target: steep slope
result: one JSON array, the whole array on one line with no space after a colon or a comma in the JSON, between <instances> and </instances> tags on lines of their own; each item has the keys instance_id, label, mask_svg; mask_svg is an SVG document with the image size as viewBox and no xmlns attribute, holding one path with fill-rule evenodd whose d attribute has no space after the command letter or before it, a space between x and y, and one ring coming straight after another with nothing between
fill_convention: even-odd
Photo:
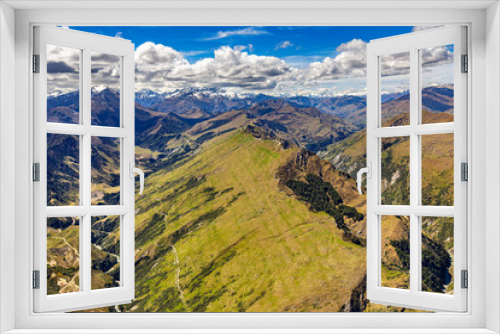
<instances>
[{"instance_id":1,"label":"steep slope","mask_svg":"<svg viewBox=\"0 0 500 334\"><path fill-rule=\"evenodd\" d=\"M448 113L453 114L454 93L453 86L447 85L443 85L441 86L427 87L422 90L422 105L424 110L436 113L440 112L444 112Z\"/></svg>"},{"instance_id":2,"label":"steep slope","mask_svg":"<svg viewBox=\"0 0 500 334\"><path fill-rule=\"evenodd\" d=\"M137 104L136 105L135 113L136 127L136 145L155 151L165 151L171 141L174 141L181 138L181 134L199 122L205 120L205 118L185 118L173 113L164 113L152 111Z\"/></svg>"},{"instance_id":3,"label":"steep slope","mask_svg":"<svg viewBox=\"0 0 500 334\"><path fill-rule=\"evenodd\" d=\"M236 131L204 143L201 153L181 163L173 172L160 171L150 176L147 182L151 184L151 192L138 198L136 222L136 259L137 299L124 310L140 312L205 311L339 311L344 305L345 299L364 278L365 256L364 248L344 238L344 231L339 229L330 215L311 211L308 205L284 189L277 172L279 168L295 158L300 150L296 148L284 150L278 141L257 139L247 132ZM354 194L354 182L331 170L331 177L347 183ZM355 199L362 205L362 199Z\"/></svg>"},{"instance_id":4,"label":"steep slope","mask_svg":"<svg viewBox=\"0 0 500 334\"><path fill-rule=\"evenodd\" d=\"M79 120L79 91L72 92L54 97L48 97L47 102L47 122L57 122L66 123L77 124Z\"/></svg>"},{"instance_id":5,"label":"steep slope","mask_svg":"<svg viewBox=\"0 0 500 334\"><path fill-rule=\"evenodd\" d=\"M252 105L249 109L230 111L198 124L186 133L201 142L223 133L251 124L255 125L284 139L294 143L302 148L314 151L322 150L328 145L347 137L357 130L357 128L338 117L320 112L314 108L299 108L281 100L270 100Z\"/></svg>"}]
</instances>

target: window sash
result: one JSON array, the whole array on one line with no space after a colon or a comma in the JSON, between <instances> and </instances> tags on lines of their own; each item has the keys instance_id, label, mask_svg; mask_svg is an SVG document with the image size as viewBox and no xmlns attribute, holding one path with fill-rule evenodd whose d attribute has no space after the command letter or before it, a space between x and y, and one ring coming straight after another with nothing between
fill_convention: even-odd
<instances>
[{"instance_id":1,"label":"window sash","mask_svg":"<svg viewBox=\"0 0 500 334\"><path fill-rule=\"evenodd\" d=\"M369 301L376 303L428 310L465 312L467 308L467 290L460 288L460 271L467 268L467 183L460 180L460 164L467 161L467 131L466 114L467 100L466 75L460 73L461 55L467 53L465 39L466 27L445 27L376 40L369 43L367 51L367 161L372 165L372 176L367 183L367 292ZM421 96L421 84L420 49L454 44L454 123L420 124ZM454 271L455 287L453 296L421 291L422 270L421 249L422 242L421 219L425 216L454 217ZM454 207L419 206L421 195L421 150L420 135L443 133L454 133ZM390 128L382 127L380 95L380 56L410 51L410 125ZM381 287L381 253L382 247L381 216L385 214L404 214L410 216L410 290L405 290L385 287ZM381 138L408 136L410 141L410 206L381 205Z\"/></svg>"},{"instance_id":2,"label":"window sash","mask_svg":"<svg viewBox=\"0 0 500 334\"><path fill-rule=\"evenodd\" d=\"M129 177L130 162L134 161L135 138L134 133L134 62L133 58L134 46L127 40L112 38L60 28L44 27L34 27L34 54L40 54L40 73L34 74L34 161L40 163L40 182L34 183L34 270L40 270L40 289L34 289L34 312L68 311L127 303L134 298L135 285L134 264L134 224L135 210L134 179ZM46 49L48 44L63 46L80 50L80 93L79 124L51 123L47 122L47 66ZM79 263L80 291L65 294L47 295L47 241L46 230L48 217L80 217L79 231L80 257ZM79 179L79 205L47 207L47 134L53 133L80 136ZM120 128L95 126L91 124L91 50L120 57L121 84L120 89ZM92 290L91 285L91 246L91 218L98 215L120 215L120 287ZM120 138L120 205L97 206L91 205L91 151L91 140L93 136Z\"/></svg>"}]
</instances>

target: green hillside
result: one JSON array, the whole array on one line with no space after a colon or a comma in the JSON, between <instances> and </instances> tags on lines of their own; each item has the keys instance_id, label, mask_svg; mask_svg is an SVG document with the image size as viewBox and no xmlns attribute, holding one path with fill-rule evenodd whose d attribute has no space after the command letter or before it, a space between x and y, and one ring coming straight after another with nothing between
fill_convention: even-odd
<instances>
[{"instance_id":1,"label":"green hillside","mask_svg":"<svg viewBox=\"0 0 500 334\"><path fill-rule=\"evenodd\" d=\"M295 149L283 150L277 141L257 139L243 131L237 131L212 140L204 145L201 152L170 172L160 171L148 177L146 187L151 191L137 199L136 232L136 301L123 307L124 311L149 312L191 311L198 312L218 312L338 311L344 307L354 289L363 280L365 273L365 249L343 238L343 231L338 228L331 216L322 212L312 213L307 204L281 190L275 171L299 150Z\"/></svg>"}]
</instances>

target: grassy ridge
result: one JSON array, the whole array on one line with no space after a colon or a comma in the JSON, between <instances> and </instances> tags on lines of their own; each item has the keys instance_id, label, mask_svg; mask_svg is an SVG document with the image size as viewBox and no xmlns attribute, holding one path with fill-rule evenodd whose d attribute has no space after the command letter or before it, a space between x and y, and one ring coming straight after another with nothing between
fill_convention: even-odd
<instances>
[{"instance_id":1,"label":"grassy ridge","mask_svg":"<svg viewBox=\"0 0 500 334\"><path fill-rule=\"evenodd\" d=\"M130 311L161 312L184 311L204 312L315 311L339 311L352 291L364 277L365 250L360 246L344 240L332 217L324 213L312 213L305 203L280 191L274 172L293 154L295 149L282 150L276 141L259 140L244 132L238 131L215 139L205 145L200 153L171 172L158 172L148 178L150 193L138 199L136 260L137 299L124 309Z\"/></svg>"}]
</instances>

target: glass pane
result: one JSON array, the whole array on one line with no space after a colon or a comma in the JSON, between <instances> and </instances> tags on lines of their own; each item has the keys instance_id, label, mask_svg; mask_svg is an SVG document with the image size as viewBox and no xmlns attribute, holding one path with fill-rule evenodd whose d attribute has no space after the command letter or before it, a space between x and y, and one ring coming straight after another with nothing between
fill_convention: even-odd
<instances>
[{"instance_id":1,"label":"glass pane","mask_svg":"<svg viewBox=\"0 0 500 334\"><path fill-rule=\"evenodd\" d=\"M79 193L79 160L80 154L79 147L80 141L79 136L74 135L56 134L47 134L47 206L70 206L79 205L80 194Z\"/></svg>"},{"instance_id":2,"label":"glass pane","mask_svg":"<svg viewBox=\"0 0 500 334\"><path fill-rule=\"evenodd\" d=\"M381 286L404 289L409 289L410 281L410 219L406 216L381 216L381 236L382 240L381 267Z\"/></svg>"},{"instance_id":3,"label":"glass pane","mask_svg":"<svg viewBox=\"0 0 500 334\"><path fill-rule=\"evenodd\" d=\"M422 205L445 206L454 206L454 134L437 134L435 135L425 135L421 136L422 154Z\"/></svg>"},{"instance_id":4,"label":"glass pane","mask_svg":"<svg viewBox=\"0 0 500 334\"><path fill-rule=\"evenodd\" d=\"M381 138L381 205L410 205L410 187L409 160L410 144L409 137L395 137Z\"/></svg>"},{"instance_id":5,"label":"glass pane","mask_svg":"<svg viewBox=\"0 0 500 334\"><path fill-rule=\"evenodd\" d=\"M381 118L382 126L387 127L409 125L410 101L409 96L409 86L410 56L409 52L403 52L403 53L384 55L380 57L381 79L380 77L381 111Z\"/></svg>"},{"instance_id":6,"label":"glass pane","mask_svg":"<svg viewBox=\"0 0 500 334\"><path fill-rule=\"evenodd\" d=\"M91 205L120 205L120 138L92 137L92 168L91 172L92 186L92 196Z\"/></svg>"},{"instance_id":7,"label":"glass pane","mask_svg":"<svg viewBox=\"0 0 500 334\"><path fill-rule=\"evenodd\" d=\"M453 52L453 45L448 45L422 49L421 52L421 64L422 71L421 75L422 87L421 96L422 94L422 124L453 122L454 101Z\"/></svg>"},{"instance_id":8,"label":"glass pane","mask_svg":"<svg viewBox=\"0 0 500 334\"><path fill-rule=\"evenodd\" d=\"M91 78L92 92L91 115L92 119L90 124L98 126L103 126L120 127L120 57L112 55L96 52L91 52Z\"/></svg>"},{"instance_id":9,"label":"glass pane","mask_svg":"<svg viewBox=\"0 0 500 334\"><path fill-rule=\"evenodd\" d=\"M80 56L81 50L67 47L51 45L47 45L47 121L51 122L75 124L79 124L80 94Z\"/></svg>"},{"instance_id":10,"label":"glass pane","mask_svg":"<svg viewBox=\"0 0 500 334\"><path fill-rule=\"evenodd\" d=\"M79 271L80 267L80 247L79 249L80 240L79 217L66 217L62 218L47 218L47 294L50 295L80 291Z\"/></svg>"},{"instance_id":11,"label":"glass pane","mask_svg":"<svg viewBox=\"0 0 500 334\"><path fill-rule=\"evenodd\" d=\"M453 270L454 232L454 219L451 217L422 217L422 290L430 292L453 294L454 289Z\"/></svg>"},{"instance_id":12,"label":"glass pane","mask_svg":"<svg viewBox=\"0 0 500 334\"><path fill-rule=\"evenodd\" d=\"M120 286L120 226L121 216L97 216L92 218L91 223L91 237L92 247L91 252L92 266L91 289L93 290Z\"/></svg>"}]
</instances>

